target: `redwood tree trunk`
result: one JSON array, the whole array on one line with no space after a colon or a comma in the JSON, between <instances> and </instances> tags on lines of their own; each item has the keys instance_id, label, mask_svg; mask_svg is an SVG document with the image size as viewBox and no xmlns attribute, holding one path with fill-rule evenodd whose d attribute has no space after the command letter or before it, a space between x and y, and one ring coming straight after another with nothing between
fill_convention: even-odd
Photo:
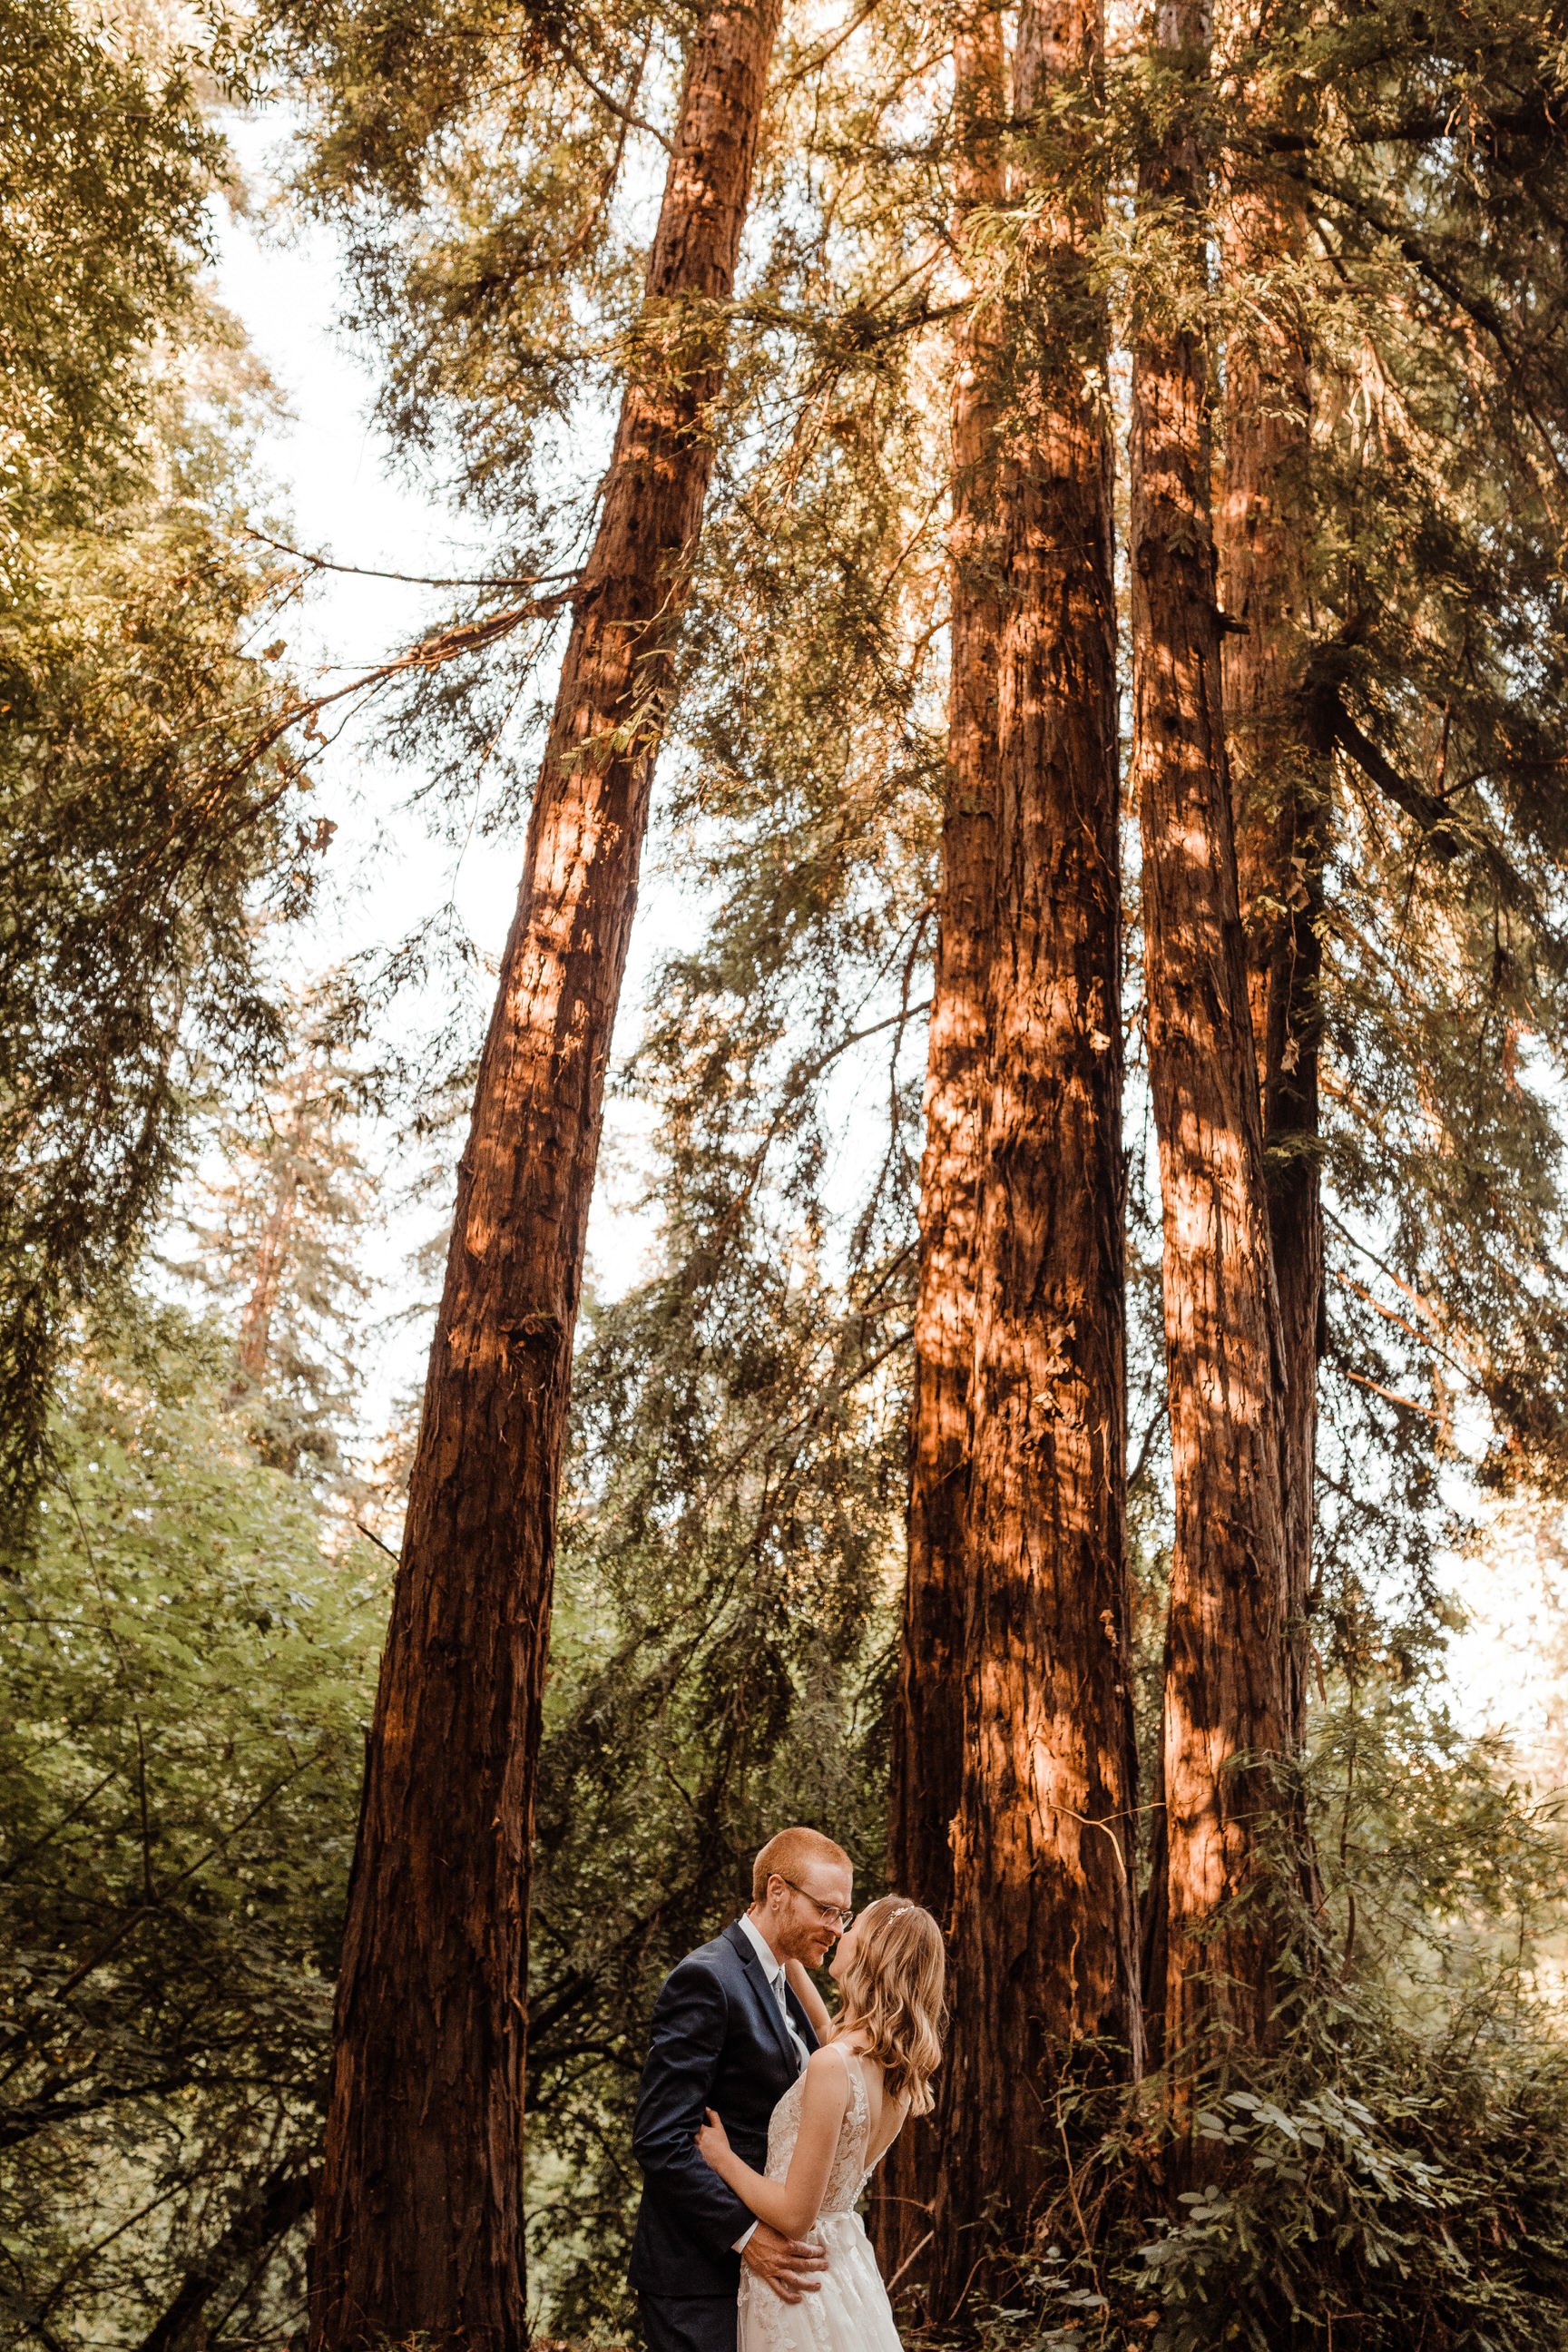
<instances>
[{"instance_id":1,"label":"redwood tree trunk","mask_svg":"<svg viewBox=\"0 0 1568 2352\"><path fill-rule=\"evenodd\" d=\"M1261 1842L1275 1799L1272 1763L1285 1746L1285 1491L1281 1423L1283 1368L1226 751L1209 475L1208 357L1201 334L1150 306L1137 324L1132 352L1131 525L1135 777L1141 813L1149 1058L1163 1182L1164 1312L1175 1507L1163 1735L1166 1819L1164 2053L1184 2084L1215 2044L1264 2045L1273 2000L1274 1933ZM1141 202L1168 225L1187 219L1191 272L1204 269L1204 165L1190 127L1202 117L1197 104L1179 110L1164 146L1141 174ZM1161 0L1156 50L1170 71L1190 73L1200 101L1211 33L1203 0Z\"/></svg>"},{"instance_id":2,"label":"redwood tree trunk","mask_svg":"<svg viewBox=\"0 0 1568 2352\"><path fill-rule=\"evenodd\" d=\"M925 1149L921 1166L908 1551L899 1682L892 1717L889 1859L889 1881L949 1923L953 1901L950 1828L958 1806L963 1738L963 1653L968 1583L964 1555L989 964L994 921L993 875L1001 584L1006 550L995 473L1000 324L992 307L972 309L955 342L952 415L951 688L947 793L942 836L939 929L929 1035ZM975 206L999 204L1004 190L998 129L1007 111L1005 58L1000 16L988 6L968 15L954 35L957 236ZM900 2135L879 2172L875 2232L885 2275L924 2284L917 2251L930 2236L943 2134L941 2122Z\"/></svg>"},{"instance_id":3,"label":"redwood tree trunk","mask_svg":"<svg viewBox=\"0 0 1568 2352\"><path fill-rule=\"evenodd\" d=\"M985 997L994 914L994 824L996 821L996 647L1002 635L1002 568L1007 554L996 496L996 370L1002 358L995 309L980 302L964 320L952 354L952 693L947 722L947 790L926 1086L926 1149L920 1173L920 1295L914 1307L914 1406L910 1438L910 1550L891 1738L891 1790L889 1794L889 1880L948 1924L952 1917L952 1829L963 1754L963 1615L970 1598L963 1538L969 1494L969 1384L975 1349L975 1248L980 1223L980 1129L985 1117ZM999 128L1006 115L1006 62L1000 14L985 6L964 16L953 40L957 236L976 205L1003 203ZM897 2136L877 2184L877 2249L885 2276L923 2284L930 2273L916 2252L929 2240L943 2133L938 2123Z\"/></svg>"},{"instance_id":4,"label":"redwood tree trunk","mask_svg":"<svg viewBox=\"0 0 1568 2352\"><path fill-rule=\"evenodd\" d=\"M1254 300L1226 349L1225 494L1218 530L1222 606L1236 633L1226 637L1224 669L1240 893L1263 1118L1271 1236L1283 1341L1288 1739L1298 1750L1304 1735L1315 1503L1317 1380L1323 1300L1323 1235L1318 1147L1321 944L1327 835L1329 749L1315 724L1307 680L1311 403L1310 356L1303 332L1290 311ZM1300 258L1308 242L1300 198L1293 190L1240 178L1231 188L1223 238L1226 275L1237 282Z\"/></svg>"},{"instance_id":5,"label":"redwood tree trunk","mask_svg":"<svg viewBox=\"0 0 1568 2352\"><path fill-rule=\"evenodd\" d=\"M731 298L779 0L721 0L696 29L648 276L643 352L626 394L596 538L579 592L528 840L523 882L479 1078L410 1491L407 1527L375 1709L342 1959L312 2299L312 2343L321 2351L416 2336L427 2352L520 2352L526 2344L522 2155L527 1903L541 1700L549 1627L557 1485L605 1075L626 950L683 564L698 533L712 460L704 412L721 383L722 334L706 306Z\"/></svg>"},{"instance_id":6,"label":"redwood tree trunk","mask_svg":"<svg viewBox=\"0 0 1568 2352\"><path fill-rule=\"evenodd\" d=\"M1012 375L1001 488L1007 535L999 666L995 898L972 1414L963 1771L954 1832L953 2021L935 2239L935 2316L951 2314L976 2264L994 2277L986 2234L1015 2251L1062 2150L1053 2095L1065 2066L1113 2075L1136 2068L1140 2043L1131 1840L1135 1804L1124 1521L1125 1447L1119 814L1111 482L1104 308L1089 279L1095 211L1058 197L1033 218L1006 325ZM1100 0L1022 10L1013 70L1015 113L1038 115L1092 79L1102 43Z\"/></svg>"}]
</instances>

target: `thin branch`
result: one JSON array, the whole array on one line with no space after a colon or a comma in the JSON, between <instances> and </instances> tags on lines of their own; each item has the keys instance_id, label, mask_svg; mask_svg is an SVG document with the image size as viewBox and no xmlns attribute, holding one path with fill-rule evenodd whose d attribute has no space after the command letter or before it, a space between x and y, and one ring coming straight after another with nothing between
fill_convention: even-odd
<instances>
[{"instance_id":1,"label":"thin branch","mask_svg":"<svg viewBox=\"0 0 1568 2352\"><path fill-rule=\"evenodd\" d=\"M310 551L304 551L254 528L247 528L242 535L312 568L349 575L437 587L511 588L539 585L547 582L571 580L578 575L574 569L524 575L462 576L409 574L404 572L343 563Z\"/></svg>"},{"instance_id":2,"label":"thin branch","mask_svg":"<svg viewBox=\"0 0 1568 2352\"><path fill-rule=\"evenodd\" d=\"M863 4L847 24L816 53L784 78L781 88L791 89L822 68L875 12L879 0L863 0Z\"/></svg>"},{"instance_id":3,"label":"thin branch","mask_svg":"<svg viewBox=\"0 0 1568 2352\"><path fill-rule=\"evenodd\" d=\"M279 2166L260 2185L259 2193L237 2211L208 2252L188 2270L171 2304L142 2339L138 2352L184 2352L184 2348L207 2340L202 2322L207 2307L228 2276L239 2264L268 2252L277 2241L306 2217L312 2203L312 2181L309 2172L286 2164Z\"/></svg>"},{"instance_id":4,"label":"thin branch","mask_svg":"<svg viewBox=\"0 0 1568 2352\"><path fill-rule=\"evenodd\" d=\"M318 1747L273 1783L231 1826L205 1847L184 1870L166 1883L154 1904L139 1906L81 1962L48 1994L51 2002L59 2002L116 1951L142 1923L166 1906L170 1897L218 1854L289 1786L320 1759L324 1748ZM39 2026L37 2020L33 2026L20 2026L0 2047L0 2058L8 2058L19 2049L25 2050L35 2038ZM6 2073L16 2072L15 2064Z\"/></svg>"},{"instance_id":5,"label":"thin branch","mask_svg":"<svg viewBox=\"0 0 1568 2352\"><path fill-rule=\"evenodd\" d=\"M1405 780L1350 713L1337 691L1321 687L1317 697L1326 733L1345 751L1386 796L1425 828L1435 851L1447 861L1468 845L1465 835L1455 827L1446 802Z\"/></svg>"},{"instance_id":6,"label":"thin branch","mask_svg":"<svg viewBox=\"0 0 1568 2352\"><path fill-rule=\"evenodd\" d=\"M48 1829L26 1846L0 1871L0 1884L10 1880L38 1853L80 1817L110 1782L120 1777L120 1767L111 1768L86 1794Z\"/></svg>"},{"instance_id":7,"label":"thin branch","mask_svg":"<svg viewBox=\"0 0 1568 2352\"><path fill-rule=\"evenodd\" d=\"M1447 108L1434 108L1385 123L1372 122L1335 128L1330 142L1333 148L1418 142L1452 137L1461 127L1473 139L1479 135L1536 131L1557 129L1542 89L1517 107L1493 113L1463 118L1463 100L1457 98ZM1322 142L1316 134L1275 129L1263 133L1258 152L1272 154L1305 154L1316 152Z\"/></svg>"},{"instance_id":8,"label":"thin branch","mask_svg":"<svg viewBox=\"0 0 1568 2352\"><path fill-rule=\"evenodd\" d=\"M555 52L596 100L617 120L626 126L653 138L669 154L674 155L675 148L668 137L650 121L630 110L619 101L591 75L566 42L546 29L545 37Z\"/></svg>"},{"instance_id":9,"label":"thin branch","mask_svg":"<svg viewBox=\"0 0 1568 2352\"><path fill-rule=\"evenodd\" d=\"M1377 1299L1373 1293L1340 1269L1331 1268L1335 1280L1373 1309L1381 1317L1406 1333L1415 1342L1440 1359L1464 1381L1474 1380L1474 1371L1404 1317Z\"/></svg>"},{"instance_id":10,"label":"thin branch","mask_svg":"<svg viewBox=\"0 0 1568 2352\"><path fill-rule=\"evenodd\" d=\"M1442 1416L1436 1411L1394 1391L1369 1378L1342 1367L1342 1375L1349 1381L1375 1393L1391 1402L1435 1422L1441 1422Z\"/></svg>"}]
</instances>

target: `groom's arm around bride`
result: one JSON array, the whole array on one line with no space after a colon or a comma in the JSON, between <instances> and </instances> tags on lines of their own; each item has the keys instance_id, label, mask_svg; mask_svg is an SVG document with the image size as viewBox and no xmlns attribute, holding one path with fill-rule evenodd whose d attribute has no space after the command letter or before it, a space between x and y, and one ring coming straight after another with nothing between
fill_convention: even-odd
<instances>
[{"instance_id":1,"label":"groom's arm around bride","mask_svg":"<svg viewBox=\"0 0 1568 2352\"><path fill-rule=\"evenodd\" d=\"M751 1911L677 1965L657 1998L634 2126L633 2151L645 2179L630 2268L649 2352L734 2352L741 2259L788 2302L815 2288L824 2256L816 2245L791 2242L760 2223L703 2159L695 2143L709 2106L721 2116L732 2146L755 2168L764 2165L771 2113L816 2043L811 2022L785 1979L786 1958L819 1965L851 1897L850 1865L841 1848L812 1830L791 1830L772 1839L756 1859Z\"/></svg>"}]
</instances>

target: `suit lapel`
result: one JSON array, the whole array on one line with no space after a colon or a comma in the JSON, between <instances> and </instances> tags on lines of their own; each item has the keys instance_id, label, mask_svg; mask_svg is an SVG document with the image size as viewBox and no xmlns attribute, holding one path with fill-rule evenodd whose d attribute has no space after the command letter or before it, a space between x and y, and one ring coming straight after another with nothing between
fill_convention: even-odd
<instances>
[{"instance_id":1,"label":"suit lapel","mask_svg":"<svg viewBox=\"0 0 1568 2352\"><path fill-rule=\"evenodd\" d=\"M800 2059L785 2021L749 1937L737 1921L724 1932L741 1958L753 2000L760 2006L773 2036L788 2063L792 2077L799 2072Z\"/></svg>"}]
</instances>

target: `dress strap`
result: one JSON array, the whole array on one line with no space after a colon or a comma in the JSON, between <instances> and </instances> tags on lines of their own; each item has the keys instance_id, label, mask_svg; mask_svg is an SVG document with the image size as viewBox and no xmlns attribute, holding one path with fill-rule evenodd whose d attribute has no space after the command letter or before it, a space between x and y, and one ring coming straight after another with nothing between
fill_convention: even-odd
<instances>
[{"instance_id":1,"label":"dress strap","mask_svg":"<svg viewBox=\"0 0 1568 2352\"><path fill-rule=\"evenodd\" d=\"M851 2095L852 2127L861 2136L862 2154L869 2127L869 2096L862 2062L844 2042L836 2040L830 2046L838 2051L844 2061L849 2078Z\"/></svg>"}]
</instances>

